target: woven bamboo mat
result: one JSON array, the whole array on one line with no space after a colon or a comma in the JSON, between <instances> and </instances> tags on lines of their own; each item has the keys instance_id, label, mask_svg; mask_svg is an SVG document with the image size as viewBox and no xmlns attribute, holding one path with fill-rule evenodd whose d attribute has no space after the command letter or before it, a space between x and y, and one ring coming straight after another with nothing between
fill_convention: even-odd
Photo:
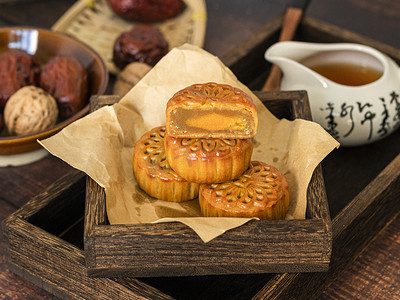
<instances>
[{"instance_id":1,"label":"woven bamboo mat","mask_svg":"<svg viewBox=\"0 0 400 300\"><path fill-rule=\"evenodd\" d=\"M112 60L113 46L116 39L122 32L127 31L139 24L125 21L116 15L109 6L106 0L95 0L92 8L88 6L82 1L77 1L52 27L53 30L63 32L72 36L86 43L99 53L103 59L110 73L116 74L120 71L114 64ZM169 43L170 49L188 43L203 47L206 25L206 9L204 0L184 0L186 5L186 9L176 17L162 22L151 24L161 31Z\"/></svg>"}]
</instances>

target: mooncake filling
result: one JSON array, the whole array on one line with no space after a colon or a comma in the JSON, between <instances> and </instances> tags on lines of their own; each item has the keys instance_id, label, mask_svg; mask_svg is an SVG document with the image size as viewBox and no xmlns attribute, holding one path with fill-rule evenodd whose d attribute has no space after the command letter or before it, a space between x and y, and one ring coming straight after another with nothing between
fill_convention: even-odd
<instances>
[{"instance_id":1,"label":"mooncake filling","mask_svg":"<svg viewBox=\"0 0 400 300\"><path fill-rule=\"evenodd\" d=\"M185 137L189 131L192 136L200 136L204 138L217 138L221 137L226 138L243 138L254 135L253 129L255 126L251 112L245 110L241 110L240 113L229 108L196 110L195 112L191 109L181 107L177 107L170 115L171 120L169 124L169 134L176 137Z\"/></svg>"}]
</instances>

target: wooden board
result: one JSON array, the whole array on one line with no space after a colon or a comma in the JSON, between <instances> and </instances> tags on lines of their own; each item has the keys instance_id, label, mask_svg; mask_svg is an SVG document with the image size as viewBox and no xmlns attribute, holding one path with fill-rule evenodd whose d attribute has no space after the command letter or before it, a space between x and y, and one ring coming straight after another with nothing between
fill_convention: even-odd
<instances>
[{"instance_id":1,"label":"wooden board","mask_svg":"<svg viewBox=\"0 0 400 300\"><path fill-rule=\"evenodd\" d=\"M136 279L128 278L87 278L83 248L83 230L85 175L77 171L56 182L47 190L33 199L3 223L3 227L8 261L13 271L59 297L65 299L73 298L82 299L139 299L143 298L160 299L251 299L320 299L321 292L337 278L354 260L400 212L400 156L400 132L398 131L383 140L369 146L335 150L322 162L322 166L329 206L332 218L333 246L329 271L322 273L252 274L178 277L152 277ZM259 88L267 75L268 66L262 57L266 48L277 39L282 18L278 18L264 27L247 42L241 45L223 59L243 82L253 89ZM315 41L354 41L372 45L388 54L400 63L400 51L388 46L314 19L304 18L296 39ZM68 217L76 214L78 209L79 219ZM286 113L287 107L282 109L282 114ZM352 181L352 177L357 177L357 181Z\"/></svg>"},{"instance_id":2,"label":"wooden board","mask_svg":"<svg viewBox=\"0 0 400 300\"><path fill-rule=\"evenodd\" d=\"M314 173L308 189L306 219L302 220L252 221L238 228L229 231L209 242L205 243L188 227L180 223L109 225L107 221L105 191L88 177L87 189L84 238L87 270L89 276L98 277L122 277L127 276L142 277L165 276L188 276L230 274L237 274L328 271L331 249L331 224L321 169L319 165ZM258 92L258 96L268 108L275 108L279 111L271 111L279 118L293 119L297 118L310 119L311 115L306 92ZM92 100L92 110L117 101L116 96L94 96Z\"/></svg>"}]
</instances>

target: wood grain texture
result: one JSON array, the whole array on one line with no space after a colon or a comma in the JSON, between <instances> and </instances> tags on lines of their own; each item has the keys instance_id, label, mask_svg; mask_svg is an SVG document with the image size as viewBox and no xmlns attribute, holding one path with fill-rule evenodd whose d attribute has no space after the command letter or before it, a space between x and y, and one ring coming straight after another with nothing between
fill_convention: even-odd
<instances>
[{"instance_id":1,"label":"wood grain texture","mask_svg":"<svg viewBox=\"0 0 400 300\"><path fill-rule=\"evenodd\" d=\"M298 32L300 40L309 41L339 42L347 42L364 44L383 52L390 56L398 62L399 61L400 51L399 49L371 38L362 35L339 27L326 22L309 17L304 17L301 28L300 27Z\"/></svg>"},{"instance_id":2,"label":"wood grain texture","mask_svg":"<svg viewBox=\"0 0 400 300\"><path fill-rule=\"evenodd\" d=\"M0 267L2 271L0 274L0 293L1 297L8 299L28 299L29 297L39 299L52 299L56 298L49 293L41 289L33 284L25 284L24 280L18 276L12 273L7 265L6 258L6 252L8 248L6 245L2 231L0 231ZM16 210L16 208L8 203L1 200L0 201L1 212L8 216Z\"/></svg>"},{"instance_id":3,"label":"wood grain texture","mask_svg":"<svg viewBox=\"0 0 400 300\"><path fill-rule=\"evenodd\" d=\"M278 16L270 22L268 22L246 40L238 44L228 53L221 58L221 61L231 69L242 83L246 84L251 90L260 90L268 75L271 65L266 62L264 58L264 53L268 47L278 40L279 32L282 22L283 16Z\"/></svg>"},{"instance_id":4,"label":"wood grain texture","mask_svg":"<svg viewBox=\"0 0 400 300\"><path fill-rule=\"evenodd\" d=\"M331 228L329 212L320 166L314 174L308 194L307 220L254 221L232 230L205 244L191 229L180 223L120 225L105 225L105 200L104 191L88 178L86 199L85 248L88 275L95 277L138 276L143 277L166 276L192 276L224 274L236 274L326 271L329 263L331 248ZM283 93L265 92L257 94L268 108L269 103L282 104L290 114L277 116L292 119L296 117L311 118L306 92L289 92ZM111 104L118 100L114 97L94 96L91 100L93 110L98 107L96 100L102 104ZM185 245L184 250L180 245ZM249 251L243 252L243 248Z\"/></svg>"},{"instance_id":5,"label":"wood grain texture","mask_svg":"<svg viewBox=\"0 0 400 300\"><path fill-rule=\"evenodd\" d=\"M255 299L286 299L293 296L297 299L318 299L326 287L339 277L341 273L371 242L380 231L399 214L400 208L400 203L398 200L400 196L400 155L398 155L369 185L334 218L332 223L333 229L333 247L330 268L328 272L324 273L296 274L284 274L278 275L271 281L258 293Z\"/></svg>"},{"instance_id":6,"label":"wood grain texture","mask_svg":"<svg viewBox=\"0 0 400 300\"><path fill-rule=\"evenodd\" d=\"M400 285L399 274L400 262L397 256L400 251L400 237L398 233L400 232L400 215L371 243L372 244L361 253L359 257L346 267L343 271L329 287L325 290L321 296L322 299L394 299L400 299ZM376 272L373 267L376 265L385 269L384 272ZM384 296L382 293L383 288L385 292Z\"/></svg>"},{"instance_id":7,"label":"wood grain texture","mask_svg":"<svg viewBox=\"0 0 400 300\"><path fill-rule=\"evenodd\" d=\"M20 207L39 192L43 190L56 180L62 176L71 169L71 167L57 158L49 155L49 156L42 160L25 166L16 167L6 167L0 168L0 175L2 179L0 183L1 199L13 199L13 205ZM43 173L43 170L48 170L51 169L51 174ZM36 175L34 177L30 176L31 172Z\"/></svg>"},{"instance_id":8,"label":"wood grain texture","mask_svg":"<svg viewBox=\"0 0 400 300\"><path fill-rule=\"evenodd\" d=\"M377 0L373 1L353 0L342 0L338 1L322 0L317 1L312 1L307 10L307 15L334 25L338 27L356 32L362 35L374 38L375 40L400 49L400 41L395 33L399 30L400 1L394 0Z\"/></svg>"},{"instance_id":9,"label":"wood grain texture","mask_svg":"<svg viewBox=\"0 0 400 300\"><path fill-rule=\"evenodd\" d=\"M222 57L229 52L239 44L251 37L259 29L261 25L268 23L274 19L276 15L280 15L290 1L284 0L269 0L267 3L259 0L248 0L244 2L241 0L221 0L217 1L211 0L206 0L207 12L208 16L207 21L206 36L204 49L217 56Z\"/></svg>"},{"instance_id":10,"label":"wood grain texture","mask_svg":"<svg viewBox=\"0 0 400 300\"><path fill-rule=\"evenodd\" d=\"M60 298L89 299L115 299L119 297L123 299L146 299L150 297L154 299L172 299L166 295L138 280L128 278L119 280L105 279L93 279L87 278L83 250L75 246L29 222L42 210L45 209L55 201L69 211L75 209L75 204L70 197L78 197L75 188L81 191L81 200L85 189L85 177L81 172L72 171L49 187L46 191L38 195L30 201L22 208L12 214L4 221L3 226L7 251L7 258L10 263L11 270L15 273L39 286ZM55 217L61 217L65 211L52 212Z\"/></svg>"},{"instance_id":11,"label":"wood grain texture","mask_svg":"<svg viewBox=\"0 0 400 300\"><path fill-rule=\"evenodd\" d=\"M374 298L391 299L398 298L399 285L398 258L398 240L399 232L398 217L369 247L362 250L359 260L354 260L360 252L349 249L346 253L352 261L339 271L331 286L325 290L322 299L363 299ZM324 160L323 169L331 214L335 216L365 188L371 181L399 152L399 143L400 133L396 133L376 144L355 149L340 149ZM336 1L321 0L312 2L307 12L343 27L329 31L330 25L320 32L318 25L327 23L317 21L308 27L298 28L302 33L296 37L300 39L342 41L342 28L360 28L365 34L400 48L400 41L395 34L398 30L398 18L390 17L399 13L392 7L399 4L395 1L379 0L373 3L357 0L343 0L339 6ZM279 291L284 291L297 281L298 274L279 274L275 275L249 274L238 275L183 277L144 278L139 280L177 299L249 299L267 283ZM0 172L2 194L1 199L16 208L22 205L32 197L45 188L56 178L71 169L53 157L49 157L27 168L2 168ZM243 68L233 65L236 75L253 89L260 87L267 75L269 67L262 56L269 43L277 40L278 31L270 30L271 36L258 35L259 45L242 43L247 48L237 49L242 56L231 60L240 62ZM0 286L9 293L10 298L35 299L46 299L48 294L6 270L2 267ZM221 53L241 40L233 29L232 42L218 36L220 20L230 28L230 22L236 18L222 18L218 12L218 22L214 17L213 26L208 26L208 35L213 34L214 38L206 43L207 49L215 49ZM375 239L374 233L365 234L353 230L349 234L358 235L356 239ZM310 294L313 286L308 284L307 277L303 284L299 283L296 287L299 294L303 288ZM41 277L41 269L25 271L24 278ZM74 288L74 286L66 286L61 282L50 289L56 295L58 289ZM46 23L48 19L38 14L32 13L23 20L37 20L37 16ZM398 61L398 50L386 45L385 49ZM328 280L320 283L316 290L317 296L327 285ZM216 2L208 2L212 4L211 11L218 11ZM83 237L83 221L80 230L74 235ZM262 23L269 21L268 16L270 3L268 9L260 15L268 14ZM130 289L137 291L141 289L140 285L131 285ZM346 38L360 38L358 34L350 33ZM389 13L380 13L375 11L383 8L388 9ZM2 218L7 215L0 201ZM386 214L376 216L382 221L386 220ZM68 265L71 261L62 259L59 263ZM40 8L41 13L47 11L45 6ZM329 267L333 272L338 264ZM51 257L54 253L42 252ZM8 9L5 14L13 15ZM376 219L369 219L373 225ZM67 230L63 237L70 235ZM361 4L366 9L358 9ZM262 292L258 297L266 297ZM219 49L217 45L227 46ZM228 6L234 6L230 0ZM29 10L24 2L24 9ZM365 272L366 277L358 272ZM389 182L394 179L388 176ZM14 19L20 23L22 19ZM308 24L305 19L303 25ZM275 27L279 29L279 22ZM55 12L52 18L57 17ZM266 26L270 28L269 22Z\"/></svg>"}]
</instances>

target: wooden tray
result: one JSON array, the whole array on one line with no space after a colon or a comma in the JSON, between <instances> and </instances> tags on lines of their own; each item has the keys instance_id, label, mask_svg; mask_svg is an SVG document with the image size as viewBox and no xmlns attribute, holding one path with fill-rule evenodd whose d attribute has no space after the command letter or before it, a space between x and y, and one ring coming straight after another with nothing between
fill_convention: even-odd
<instances>
[{"instance_id":1,"label":"wooden tray","mask_svg":"<svg viewBox=\"0 0 400 300\"><path fill-rule=\"evenodd\" d=\"M121 33L130 30L138 24L125 21L116 15L109 6L106 0L95 0L93 8L89 7L82 1L77 1L52 27L53 30L66 33L86 43L99 53L103 59L110 73L117 74L120 70L113 64L113 46L116 39ZM171 49L186 43L194 44L202 48L204 41L206 26L206 8L204 0L184 0L186 7L184 11L176 17L162 22L152 23L161 31L168 42Z\"/></svg>"},{"instance_id":2,"label":"wooden tray","mask_svg":"<svg viewBox=\"0 0 400 300\"><path fill-rule=\"evenodd\" d=\"M351 148L342 148L333 152L323 161L322 166L332 219L333 245L330 266L328 272L306 273L256 274L174 277L152 277L138 279L126 278L90 278L86 275L85 256L83 249L83 223L85 200L85 174L76 171L72 172L53 184L49 189L36 197L6 220L3 225L8 262L13 271L61 298L106 299L135 299L139 298L164 299L227 299L318 299L323 291L368 245L386 225L400 213L400 130L386 138L370 146ZM228 56L224 60L236 73L243 82L254 89L260 88L267 74L263 57L266 48L277 40L282 19L278 18L264 27L247 42L241 45ZM354 41L371 45L387 53L399 63L400 59L400 51L314 19L304 18L297 36L298 40L321 41ZM353 183L352 178L358 178Z\"/></svg>"},{"instance_id":3,"label":"wooden tray","mask_svg":"<svg viewBox=\"0 0 400 300\"><path fill-rule=\"evenodd\" d=\"M177 222L156 224L110 225L107 220L105 190L88 177L84 235L87 271L89 276L98 277L117 277L186 276L258 273L306 272L328 271L331 251L331 224L321 168L317 166L308 188L306 220L252 221L238 228L229 231L207 243L203 242L194 231L185 225ZM311 115L306 92L269 92L257 93L259 98L277 117L292 120L298 118L311 119ZM119 97L111 96L92 96L92 110L117 102Z\"/></svg>"}]
</instances>

